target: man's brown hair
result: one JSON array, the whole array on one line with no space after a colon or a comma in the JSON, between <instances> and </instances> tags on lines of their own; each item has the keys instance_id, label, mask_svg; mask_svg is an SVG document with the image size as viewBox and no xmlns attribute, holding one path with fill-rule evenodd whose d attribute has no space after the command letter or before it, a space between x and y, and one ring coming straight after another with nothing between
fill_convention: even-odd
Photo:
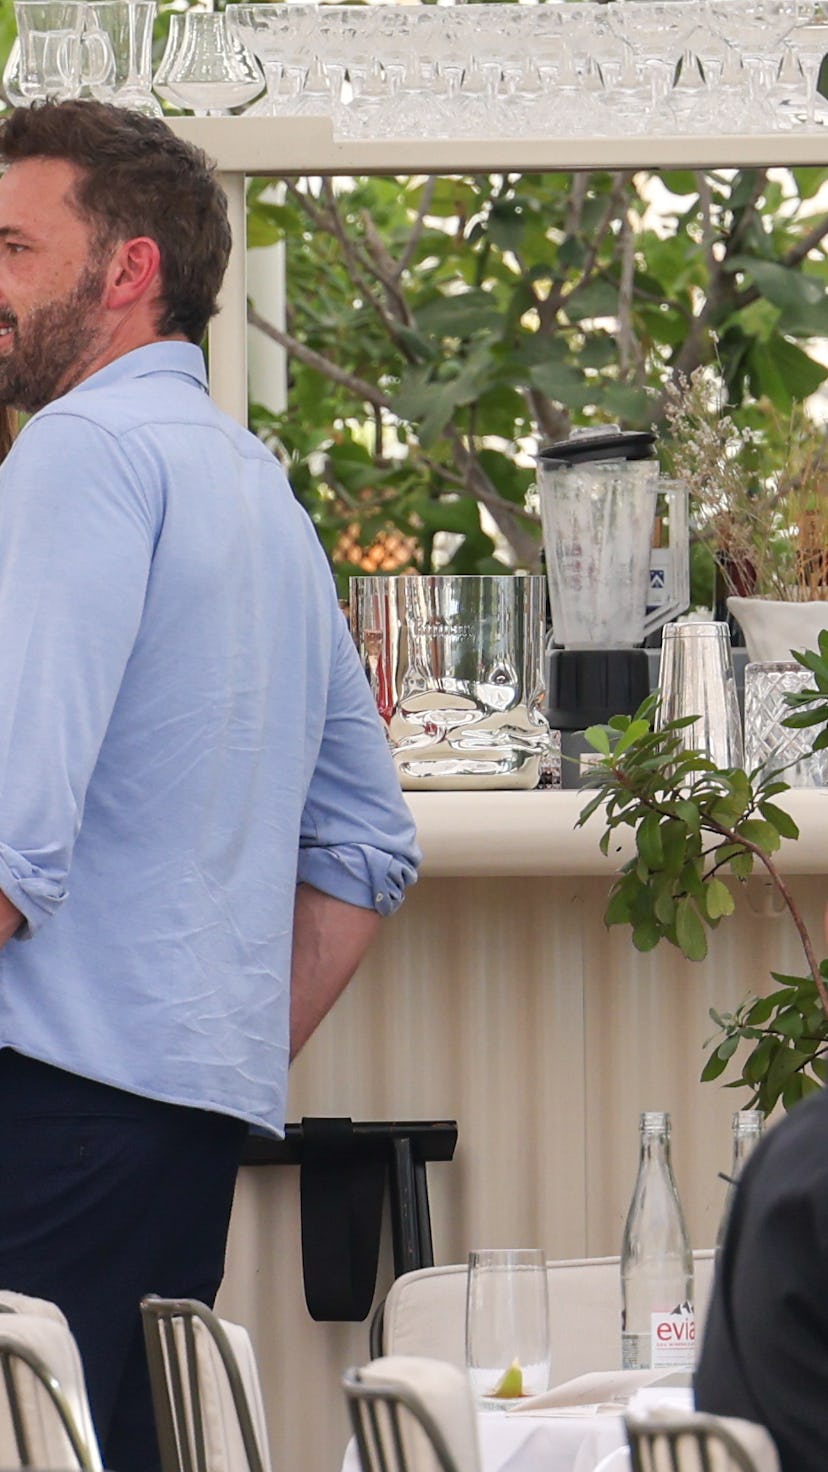
<instances>
[{"instance_id":1,"label":"man's brown hair","mask_svg":"<svg viewBox=\"0 0 828 1472\"><path fill-rule=\"evenodd\" d=\"M97 248L106 249L121 241L144 235L155 240L160 250L162 308L157 327L160 336L182 333L192 342L200 342L210 319L217 310L217 299L232 244L225 196L217 181L214 166L203 152L178 138L162 119L145 116L113 105L89 100L71 100L62 102L45 101L26 108L15 108L0 124L0 161L10 164L33 158L62 159L78 168L79 179L69 198L81 218L92 225Z\"/></svg>"}]
</instances>

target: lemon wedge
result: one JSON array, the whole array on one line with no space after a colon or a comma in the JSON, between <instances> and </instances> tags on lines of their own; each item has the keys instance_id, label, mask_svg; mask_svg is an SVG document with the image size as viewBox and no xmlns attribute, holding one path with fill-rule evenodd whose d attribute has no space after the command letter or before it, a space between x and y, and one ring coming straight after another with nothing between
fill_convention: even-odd
<instances>
[{"instance_id":1,"label":"lemon wedge","mask_svg":"<svg viewBox=\"0 0 828 1472\"><path fill-rule=\"evenodd\" d=\"M518 1360L514 1359L504 1373L491 1393L493 1398L513 1399L523 1396L523 1373Z\"/></svg>"}]
</instances>

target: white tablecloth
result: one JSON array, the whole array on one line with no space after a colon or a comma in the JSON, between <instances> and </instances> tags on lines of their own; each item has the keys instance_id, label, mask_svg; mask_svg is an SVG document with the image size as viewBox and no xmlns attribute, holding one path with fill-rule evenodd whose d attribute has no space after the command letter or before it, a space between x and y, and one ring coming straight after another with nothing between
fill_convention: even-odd
<instances>
[{"instance_id":1,"label":"white tablecloth","mask_svg":"<svg viewBox=\"0 0 828 1472\"><path fill-rule=\"evenodd\" d=\"M505 1411L487 1410L479 1414L482 1472L591 1472L610 1451L625 1444L624 1424L620 1414L511 1414ZM352 1440L346 1451L342 1472L361 1472L355 1444Z\"/></svg>"},{"instance_id":2,"label":"white tablecloth","mask_svg":"<svg viewBox=\"0 0 828 1472\"><path fill-rule=\"evenodd\" d=\"M482 1472L592 1472L611 1457L600 1472L623 1472L628 1463L626 1455L626 1436L622 1411L599 1411L585 1409L512 1412L488 1409L479 1411L479 1425ZM692 1404L691 1392L674 1392L639 1391L630 1409L644 1410L654 1405L668 1403L689 1411ZM342 1472L360 1472L356 1447L352 1440L346 1451Z\"/></svg>"}]
</instances>

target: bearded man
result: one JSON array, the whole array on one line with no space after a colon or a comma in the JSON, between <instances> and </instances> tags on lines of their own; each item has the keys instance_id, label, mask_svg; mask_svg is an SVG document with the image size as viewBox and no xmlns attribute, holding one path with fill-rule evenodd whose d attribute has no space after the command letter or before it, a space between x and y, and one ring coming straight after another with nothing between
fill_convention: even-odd
<instances>
[{"instance_id":1,"label":"bearded man","mask_svg":"<svg viewBox=\"0 0 828 1472\"><path fill-rule=\"evenodd\" d=\"M0 133L0 402L30 414L0 470L0 1287L57 1301L79 1342L105 1465L119 1472L151 1472L157 1463L138 1307L144 1293L213 1300L220 1281L236 1169L248 1125L282 1132L288 1063L347 983L380 923L415 877L419 854L387 744L313 528L264 445L211 404L199 344L214 311L231 244L224 197L209 162L161 122L96 102L70 101L11 111Z\"/></svg>"}]
</instances>

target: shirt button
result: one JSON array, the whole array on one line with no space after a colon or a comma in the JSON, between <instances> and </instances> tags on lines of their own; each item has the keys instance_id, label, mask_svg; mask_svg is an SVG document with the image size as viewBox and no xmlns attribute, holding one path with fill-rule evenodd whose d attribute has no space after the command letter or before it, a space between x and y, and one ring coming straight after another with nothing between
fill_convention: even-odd
<instances>
[{"instance_id":1,"label":"shirt button","mask_svg":"<svg viewBox=\"0 0 828 1472\"><path fill-rule=\"evenodd\" d=\"M375 904L379 905L384 901L385 897L383 893L379 893L375 895Z\"/></svg>"}]
</instances>

